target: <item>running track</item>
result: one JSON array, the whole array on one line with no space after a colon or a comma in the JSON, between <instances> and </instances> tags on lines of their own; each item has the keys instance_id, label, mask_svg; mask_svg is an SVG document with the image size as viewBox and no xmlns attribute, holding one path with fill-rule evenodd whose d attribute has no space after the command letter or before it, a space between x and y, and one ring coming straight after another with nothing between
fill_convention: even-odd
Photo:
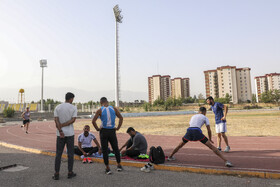
<instances>
[{"instance_id":1,"label":"running track","mask_svg":"<svg viewBox=\"0 0 280 187\"><path fill-rule=\"evenodd\" d=\"M265 172L280 173L280 137L229 137L229 141L231 146L231 153L224 153L225 157L233 163L235 167L229 169L247 171L256 171ZM16 124L12 126L0 127L0 141L8 143L41 150L55 152L56 138L56 130L54 122L50 121L45 122L34 122L30 124L29 134L25 134L23 128L20 128L20 124ZM175 156L177 161L167 162L168 165L172 165L192 167L196 167L216 169L225 169L222 161L209 149L199 142L192 142L185 145ZM156 146L161 145L166 155L170 154L175 146L181 141L181 137L178 136L144 135L147 139L149 146ZM129 137L128 134L118 133L119 146L122 146ZM77 137L83 131L75 131L75 144L77 144ZM99 136L97 132L93 131L97 138L99 141ZM214 141L217 137L213 137Z\"/></svg>"}]
</instances>

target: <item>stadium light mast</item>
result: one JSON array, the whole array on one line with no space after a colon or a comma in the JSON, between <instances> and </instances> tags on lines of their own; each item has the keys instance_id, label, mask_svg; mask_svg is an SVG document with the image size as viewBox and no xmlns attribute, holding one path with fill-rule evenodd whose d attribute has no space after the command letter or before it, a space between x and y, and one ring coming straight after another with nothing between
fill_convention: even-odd
<instances>
[{"instance_id":1,"label":"stadium light mast","mask_svg":"<svg viewBox=\"0 0 280 187\"><path fill-rule=\"evenodd\" d=\"M119 99L120 91L119 68L119 50L118 31L118 24L121 23L122 23L122 18L124 17L120 14L121 12L121 10L120 10L118 5L116 5L113 9L115 17L116 25L116 44L115 49L116 47L115 56L116 54L115 58L116 62L115 67L115 106L118 107L119 107Z\"/></svg>"},{"instance_id":2,"label":"stadium light mast","mask_svg":"<svg viewBox=\"0 0 280 187\"><path fill-rule=\"evenodd\" d=\"M47 60L46 59L42 59L41 61L40 59L40 66L42 69L42 76L41 91L41 103L40 112L44 112L43 103L43 84L44 72L44 68L47 67Z\"/></svg>"}]
</instances>

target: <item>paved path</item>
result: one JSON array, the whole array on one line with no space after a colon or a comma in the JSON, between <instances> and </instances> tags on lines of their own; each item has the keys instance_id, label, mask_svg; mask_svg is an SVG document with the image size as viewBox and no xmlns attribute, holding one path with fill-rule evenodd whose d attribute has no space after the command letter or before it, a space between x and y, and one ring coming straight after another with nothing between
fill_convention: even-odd
<instances>
[{"instance_id":1,"label":"paved path","mask_svg":"<svg viewBox=\"0 0 280 187\"><path fill-rule=\"evenodd\" d=\"M254 171L280 173L280 137L229 137L229 141L231 145L232 152L223 154L236 166L228 170ZM0 128L0 141L21 146L38 149L46 151L55 151L56 133L54 122L50 121L45 122L37 122L31 123L29 134L25 134L22 128L18 125L9 126ZM177 159L176 161L168 162L166 164L171 165L197 167L219 169L225 169L223 162L206 147L199 142L190 142L175 155ZM161 145L167 156L171 153L173 149L181 140L181 136L170 136L150 135L146 135L149 147ZM119 147L129 138L128 134L118 133ZM76 138L75 143L77 143L77 137L82 131L75 131ZM99 136L97 132L92 132L99 138Z\"/></svg>"},{"instance_id":2,"label":"paved path","mask_svg":"<svg viewBox=\"0 0 280 187\"><path fill-rule=\"evenodd\" d=\"M99 186L97 187L106 186L134 186L145 187L149 186L158 187L174 186L183 187L187 186L198 187L205 186L209 187L224 186L233 187L238 186L256 187L271 186L279 187L280 181L275 179L263 179L242 177L242 178L230 176L218 175L210 175L191 173L155 170L150 173L146 173L140 172L139 168L125 166L123 172L116 172L116 166L112 166L113 175L108 176L104 174L104 165L96 163L90 164L83 164L79 161L75 161L74 166L74 170L78 176L72 179L67 179L67 162L64 158L61 166L60 181L55 181L51 179L54 168L54 157L44 156L46 155L31 154L27 152L18 150L5 148L0 146L0 167L1 167L13 164L18 164L29 168L24 171L10 172L0 171L0 175L1 187L21 187L26 186L30 187L37 186L48 186L52 187L54 186L58 187L63 186Z\"/></svg>"}]
</instances>

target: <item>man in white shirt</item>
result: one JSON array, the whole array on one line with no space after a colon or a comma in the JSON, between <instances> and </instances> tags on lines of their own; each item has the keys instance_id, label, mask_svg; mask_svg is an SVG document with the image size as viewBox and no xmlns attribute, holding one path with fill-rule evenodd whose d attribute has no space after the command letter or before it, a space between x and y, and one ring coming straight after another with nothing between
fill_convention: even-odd
<instances>
[{"instance_id":1,"label":"man in white shirt","mask_svg":"<svg viewBox=\"0 0 280 187\"><path fill-rule=\"evenodd\" d=\"M69 179L74 177L77 175L73 172L74 154L74 130L73 123L75 122L77 115L77 109L72 103L75 97L73 93L68 92L65 97L65 103L63 103L57 106L54 111L54 119L56 124L57 132L56 152L55 163L55 173L53 177L54 180L59 180L59 173L61 161L61 157L66 143L67 148L68 162L68 177Z\"/></svg>"},{"instance_id":2,"label":"man in white shirt","mask_svg":"<svg viewBox=\"0 0 280 187\"><path fill-rule=\"evenodd\" d=\"M174 155L176 153L189 141L199 141L206 145L208 147L219 157L225 162L225 166L229 167L233 167L233 165L227 160L226 159L214 145L213 147L212 135L208 118L204 115L206 115L206 108L204 107L200 107L199 112L200 113L195 115L191 118L190 122L190 126L187 130L187 132L183 138L182 137L182 142L175 148L170 156L169 156L167 160L170 161L175 160ZM208 138L202 133L201 128L205 123L207 128L208 134Z\"/></svg>"},{"instance_id":3,"label":"man in white shirt","mask_svg":"<svg viewBox=\"0 0 280 187\"><path fill-rule=\"evenodd\" d=\"M80 156L82 155L84 156L82 162L84 163L89 162L87 163L92 163L91 159L88 157L92 155L92 154L98 152L100 156L102 152L102 151L99 143L93 133L90 132L90 128L89 125L85 125L84 128L84 132L79 135L78 138L78 146L75 146L74 151L75 154ZM96 145L96 147L93 147L92 145L92 141L94 141Z\"/></svg>"}]
</instances>

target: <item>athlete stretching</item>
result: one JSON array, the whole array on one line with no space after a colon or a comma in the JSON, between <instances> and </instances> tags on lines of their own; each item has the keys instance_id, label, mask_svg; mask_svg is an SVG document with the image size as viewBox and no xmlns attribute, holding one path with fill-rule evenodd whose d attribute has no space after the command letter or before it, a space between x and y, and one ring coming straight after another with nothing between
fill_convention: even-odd
<instances>
[{"instance_id":1,"label":"athlete stretching","mask_svg":"<svg viewBox=\"0 0 280 187\"><path fill-rule=\"evenodd\" d=\"M225 162L225 166L229 167L233 167L233 166L230 161L226 160L226 159L214 145L213 147L212 135L208 118L204 115L206 115L206 108L204 107L200 107L199 112L200 113L195 115L191 118L190 122L190 126L187 130L187 132L183 138L182 137L182 142L173 150L172 154L168 157L168 161L170 161L175 160L174 155L176 153L189 141L199 141L206 145L208 147L219 157ZM208 134L208 138L202 133L201 128L205 123L207 128Z\"/></svg>"}]
</instances>

